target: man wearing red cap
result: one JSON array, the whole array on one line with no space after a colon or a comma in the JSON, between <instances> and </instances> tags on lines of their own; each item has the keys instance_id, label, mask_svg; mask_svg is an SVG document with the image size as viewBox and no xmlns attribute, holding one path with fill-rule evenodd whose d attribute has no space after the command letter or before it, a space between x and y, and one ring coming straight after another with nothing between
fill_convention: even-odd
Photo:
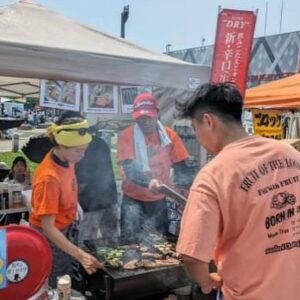
<instances>
[{"instance_id":1,"label":"man wearing red cap","mask_svg":"<svg viewBox=\"0 0 300 300\"><path fill-rule=\"evenodd\" d=\"M162 233L167 233L168 219L165 195L159 192L159 186L162 184L170 184L170 171L173 166L174 172L174 177L178 184L189 187L184 175L187 168L185 161L188 159L189 155L183 143L175 131L162 125L158 120L158 106L156 97L148 93L144 93L137 96L134 102L133 118L137 122L120 133L118 144L117 160L120 167L123 178L122 188L124 193L121 209L121 234L127 238L132 237L136 237L143 225L147 225Z\"/></svg>"}]
</instances>

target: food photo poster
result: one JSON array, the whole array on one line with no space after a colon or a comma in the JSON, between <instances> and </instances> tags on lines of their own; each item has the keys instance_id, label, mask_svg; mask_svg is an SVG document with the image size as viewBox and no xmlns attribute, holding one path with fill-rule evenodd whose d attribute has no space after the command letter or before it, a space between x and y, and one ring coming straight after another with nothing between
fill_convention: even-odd
<instances>
[{"instance_id":1,"label":"food photo poster","mask_svg":"<svg viewBox=\"0 0 300 300\"><path fill-rule=\"evenodd\" d=\"M79 111L80 107L80 95L81 91L80 84L75 82L62 81L48 80L41 80L40 95L40 106L58 109L66 110Z\"/></svg>"},{"instance_id":2,"label":"food photo poster","mask_svg":"<svg viewBox=\"0 0 300 300\"><path fill-rule=\"evenodd\" d=\"M103 84L84 84L83 89L84 113L118 113L118 87L113 85Z\"/></svg>"}]
</instances>

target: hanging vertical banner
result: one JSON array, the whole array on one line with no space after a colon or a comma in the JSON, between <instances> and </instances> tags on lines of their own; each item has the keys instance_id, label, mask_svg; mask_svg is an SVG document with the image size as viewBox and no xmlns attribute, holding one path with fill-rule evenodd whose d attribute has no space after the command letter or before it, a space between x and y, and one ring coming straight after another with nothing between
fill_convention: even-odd
<instances>
[{"instance_id":1,"label":"hanging vertical banner","mask_svg":"<svg viewBox=\"0 0 300 300\"><path fill-rule=\"evenodd\" d=\"M225 9L219 13L218 18L212 69L211 77L211 81L216 83L223 82L231 82L236 84L244 97L244 91L245 93L249 65L256 20L256 14L251 11L245 11Z\"/></svg>"},{"instance_id":2,"label":"hanging vertical banner","mask_svg":"<svg viewBox=\"0 0 300 300\"><path fill-rule=\"evenodd\" d=\"M270 138L278 139L282 139L283 137L282 117L283 111L279 110L259 110L257 109L252 111L253 121L253 125L255 134Z\"/></svg>"}]
</instances>

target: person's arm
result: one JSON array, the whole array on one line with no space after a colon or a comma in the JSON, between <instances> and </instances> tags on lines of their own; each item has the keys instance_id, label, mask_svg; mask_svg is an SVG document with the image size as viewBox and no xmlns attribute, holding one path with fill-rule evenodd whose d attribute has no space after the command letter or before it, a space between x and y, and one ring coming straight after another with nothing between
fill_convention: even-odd
<instances>
[{"instance_id":1,"label":"person's arm","mask_svg":"<svg viewBox=\"0 0 300 300\"><path fill-rule=\"evenodd\" d=\"M220 276L216 273L210 273L209 270L209 264L205 262L200 261L187 256L183 256L183 258L185 265L187 271L190 276L198 285L201 289L204 294L206 294L210 293L213 289L216 289L222 286L222 280Z\"/></svg>"},{"instance_id":2,"label":"person's arm","mask_svg":"<svg viewBox=\"0 0 300 300\"><path fill-rule=\"evenodd\" d=\"M211 173L200 172L194 182L189 195L182 218L179 237L177 244L177 252L183 256L187 271L190 275L202 289L204 293L209 293L211 289L216 288L222 285L222 280L216 273L209 273L209 263L213 258L216 247L222 228L222 219L217 196L212 182Z\"/></svg>"},{"instance_id":3,"label":"person's arm","mask_svg":"<svg viewBox=\"0 0 300 300\"><path fill-rule=\"evenodd\" d=\"M147 174L143 173L137 162L133 160L126 160L121 162L122 167L125 174L127 178L136 184L144 187L148 188L151 180L154 179L149 172L149 174Z\"/></svg>"},{"instance_id":4,"label":"person's arm","mask_svg":"<svg viewBox=\"0 0 300 300\"><path fill-rule=\"evenodd\" d=\"M102 267L101 263L97 259L91 255L87 253L72 243L65 237L63 233L58 230L55 226L55 215L46 215L41 217L42 228L44 233L50 241L51 241L58 247L65 252L73 257L80 262L80 263L84 268L89 275L97 271L97 269Z\"/></svg>"}]
</instances>

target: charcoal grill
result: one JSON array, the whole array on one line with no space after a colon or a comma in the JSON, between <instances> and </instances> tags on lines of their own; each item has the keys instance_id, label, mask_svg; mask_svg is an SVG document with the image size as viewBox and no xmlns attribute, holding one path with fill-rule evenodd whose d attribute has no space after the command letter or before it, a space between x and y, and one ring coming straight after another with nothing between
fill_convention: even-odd
<instances>
[{"instance_id":1,"label":"charcoal grill","mask_svg":"<svg viewBox=\"0 0 300 300\"><path fill-rule=\"evenodd\" d=\"M95 274L89 277L88 282L90 290L101 299L110 300L132 300L168 292L173 289L191 284L191 283L186 274L183 264L178 265L149 269L125 270L121 268L115 269L105 266ZM125 240L119 239L111 241L105 240L86 241L85 243L90 252L97 257L96 247L99 246L116 247L127 244ZM148 237L144 239L143 244L150 245L154 243Z\"/></svg>"}]
</instances>

